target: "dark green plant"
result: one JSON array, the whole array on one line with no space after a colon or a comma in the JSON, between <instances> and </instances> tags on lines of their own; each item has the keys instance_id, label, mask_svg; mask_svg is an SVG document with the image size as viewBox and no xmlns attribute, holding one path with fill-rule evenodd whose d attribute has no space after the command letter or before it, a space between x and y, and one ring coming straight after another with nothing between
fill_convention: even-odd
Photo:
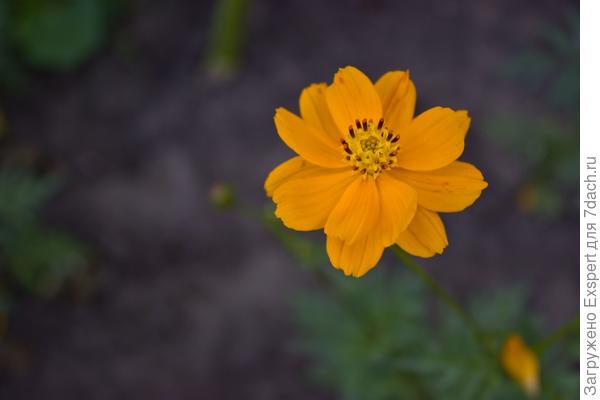
<instances>
[{"instance_id":1,"label":"dark green plant","mask_svg":"<svg viewBox=\"0 0 600 400\"><path fill-rule=\"evenodd\" d=\"M536 46L527 49L503 66L503 71L506 76L519 82L527 87L530 92L542 95L549 105L570 112L579 113L579 61L580 57L579 36L579 12L572 10L566 14L563 25L549 25L541 31Z\"/></svg>"},{"instance_id":2,"label":"dark green plant","mask_svg":"<svg viewBox=\"0 0 600 400\"><path fill-rule=\"evenodd\" d=\"M28 69L64 72L72 71L80 66L94 54L107 39L110 22L122 7L122 3L115 0L0 0L0 84L6 88L20 91L26 82Z\"/></svg>"},{"instance_id":3,"label":"dark green plant","mask_svg":"<svg viewBox=\"0 0 600 400\"><path fill-rule=\"evenodd\" d=\"M361 399L380 400L408 398L413 399L499 400L504 399L528 399L521 388L506 376L496 357L490 357L481 347L456 314L442 305L432 314L427 299L427 292L420 282L408 273L394 273L390 276L378 270L361 279L336 279L333 290L305 293L295 303L295 319L301 331L297 348L312 359L311 376L318 382L340 393L343 399ZM526 310L523 290L505 289L473 300L471 310L497 355L503 343L509 333L518 332L533 344L545 337L538 318ZM578 356L564 352L564 346L558 345L542 356L542 378L540 399L571 399L578 391L578 375L568 367ZM576 342L575 334L568 341Z\"/></svg>"},{"instance_id":4,"label":"dark green plant","mask_svg":"<svg viewBox=\"0 0 600 400\"><path fill-rule=\"evenodd\" d=\"M571 366L578 358L578 338L571 323L558 335L547 334L540 317L527 308L527 291L524 286L492 291L472 299L468 311L481 331L486 347L465 322L464 318L444 303L430 301L432 293L416 275L380 267L362 279L346 278L327 266L322 248L305 236L284 229L279 221L269 218L273 213L265 213L264 220L269 229L294 258L315 272L322 271L317 276L324 285L300 294L293 303L294 317L299 332L294 349L310 359L309 377L349 400L362 399L376 400L401 399L512 400L527 399L525 392L506 375L500 363L501 347L510 334L517 333L540 352L541 372L541 389L539 399L566 400L574 397L578 391L578 374Z\"/></svg>"},{"instance_id":5,"label":"dark green plant","mask_svg":"<svg viewBox=\"0 0 600 400\"><path fill-rule=\"evenodd\" d=\"M541 100L541 108L532 113L509 109L494 114L488 119L485 129L495 141L510 151L524 169L525 177L516 190L516 202L521 209L552 218L559 216L564 210L575 210L576 204L570 201L578 186L579 129L579 19L577 13L571 13L566 16L565 26L549 26L542 31L536 45L525 50L502 67L502 76L519 83L531 97Z\"/></svg>"},{"instance_id":6,"label":"dark green plant","mask_svg":"<svg viewBox=\"0 0 600 400\"><path fill-rule=\"evenodd\" d=\"M218 79L224 79L229 77L236 72L241 61L243 44L244 46L246 27L246 20L251 0L218 0L215 4L208 40L204 64L209 76Z\"/></svg>"},{"instance_id":7,"label":"dark green plant","mask_svg":"<svg viewBox=\"0 0 600 400\"><path fill-rule=\"evenodd\" d=\"M42 207L57 188L57 180L53 177L40 178L22 170L4 167L0 171L0 272L14 282L22 289L37 296L49 297L57 293L67 279L87 264L87 250L83 244L62 232L46 227L41 220L39 213Z\"/></svg>"}]
</instances>

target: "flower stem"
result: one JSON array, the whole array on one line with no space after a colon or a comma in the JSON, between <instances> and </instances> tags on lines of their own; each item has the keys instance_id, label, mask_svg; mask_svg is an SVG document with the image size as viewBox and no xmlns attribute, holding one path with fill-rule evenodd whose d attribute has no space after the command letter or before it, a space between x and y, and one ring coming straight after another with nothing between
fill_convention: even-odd
<instances>
[{"instance_id":1,"label":"flower stem","mask_svg":"<svg viewBox=\"0 0 600 400\"><path fill-rule=\"evenodd\" d=\"M579 315L559 327L555 331L545 338L540 341L534 348L537 354L541 355L555 344L571 334L579 330L579 322L580 324Z\"/></svg>"},{"instance_id":2,"label":"flower stem","mask_svg":"<svg viewBox=\"0 0 600 400\"><path fill-rule=\"evenodd\" d=\"M446 290L424 269L414 261L414 259L401 249L394 246L394 251L405 266L409 269L436 294L438 298L442 301L458 315L463 321L484 350L489 353L492 357L496 358L494 351L492 350L479 325L475 320L458 302L450 293Z\"/></svg>"}]
</instances>

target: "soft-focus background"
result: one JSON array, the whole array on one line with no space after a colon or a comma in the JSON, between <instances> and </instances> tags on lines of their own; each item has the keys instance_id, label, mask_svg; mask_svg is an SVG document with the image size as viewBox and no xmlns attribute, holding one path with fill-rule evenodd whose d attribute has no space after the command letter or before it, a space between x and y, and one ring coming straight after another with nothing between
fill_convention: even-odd
<instances>
[{"instance_id":1,"label":"soft-focus background","mask_svg":"<svg viewBox=\"0 0 600 400\"><path fill-rule=\"evenodd\" d=\"M295 348L300 335L292 310L293 297L316 286L314 278L253 215L268 203L261 186L269 170L291 155L274 130L272 116L277 105L296 110L300 90L312 82L329 82L338 66L355 65L374 78L392 69L409 69L418 93L417 113L437 104L470 111L473 120L463 159L478 165L489 183L480 200L465 212L445 217L450 245L444 254L421 263L462 300L515 283L528 287L527 309L541 317L548 332L578 313L577 181L579 84L579 13L577 1L465 0L394 1L390 0L288 1L0 0L0 399L338 399L338 392L309 378L311 368L318 361ZM213 204L216 193L233 187L238 207L224 211ZM389 253L374 274L403 268ZM304 235L323 246L322 236Z\"/></svg>"}]
</instances>

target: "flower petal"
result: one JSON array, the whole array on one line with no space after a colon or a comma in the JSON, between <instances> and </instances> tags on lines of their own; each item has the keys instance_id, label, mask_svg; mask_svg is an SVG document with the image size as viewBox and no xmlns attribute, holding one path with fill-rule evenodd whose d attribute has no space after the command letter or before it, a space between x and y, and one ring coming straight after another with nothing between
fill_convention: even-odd
<instances>
[{"instance_id":1,"label":"flower petal","mask_svg":"<svg viewBox=\"0 0 600 400\"><path fill-rule=\"evenodd\" d=\"M342 135L333 120L327 104L325 93L328 85L324 83L319 83L310 85L301 92L299 103L301 117L309 124L319 129L328 135L332 137L336 145Z\"/></svg>"},{"instance_id":2,"label":"flower petal","mask_svg":"<svg viewBox=\"0 0 600 400\"><path fill-rule=\"evenodd\" d=\"M273 200L277 205L275 215L283 221L284 225L292 229L303 231L313 230L323 228L331 212L348 186L356 177L356 172L349 169L330 169L309 165L299 171L278 187L274 189Z\"/></svg>"},{"instance_id":3,"label":"flower petal","mask_svg":"<svg viewBox=\"0 0 600 400\"><path fill-rule=\"evenodd\" d=\"M400 133L402 129L410 123L413 119L416 101L416 89L413 83L410 79L408 71L392 71L385 74L374 84L381 100L384 120L386 126L396 132Z\"/></svg>"},{"instance_id":4,"label":"flower petal","mask_svg":"<svg viewBox=\"0 0 600 400\"><path fill-rule=\"evenodd\" d=\"M407 252L413 255L426 258L431 257L436 254L441 254L448 243L447 237L443 223L438 214L418 206L417 211L411 223L405 231L400 234L396 242L397 245Z\"/></svg>"},{"instance_id":5,"label":"flower petal","mask_svg":"<svg viewBox=\"0 0 600 400\"><path fill-rule=\"evenodd\" d=\"M377 185L379 190L380 206L380 215L377 229L381 237L382 244L387 247L395 242L401 232L405 230L413 218L417 208L417 193L413 188L405 183L383 173L377 177Z\"/></svg>"},{"instance_id":6,"label":"flower petal","mask_svg":"<svg viewBox=\"0 0 600 400\"><path fill-rule=\"evenodd\" d=\"M327 242L326 246L328 255L332 264L335 268L340 269L347 275L358 277L362 276L371 269L376 266L382 255L384 248L378 240L373 236L369 235L349 245L341 240L331 236L327 236Z\"/></svg>"},{"instance_id":7,"label":"flower petal","mask_svg":"<svg viewBox=\"0 0 600 400\"><path fill-rule=\"evenodd\" d=\"M356 240L365 236L369 233L378 220L380 208L379 196L376 183L374 179L369 177L359 176L352 183L344 193L330 215L325 226L325 232L328 236L332 236L343 240L349 244L353 244Z\"/></svg>"},{"instance_id":8,"label":"flower petal","mask_svg":"<svg viewBox=\"0 0 600 400\"><path fill-rule=\"evenodd\" d=\"M340 132L346 132L349 126L354 124L356 119L364 119L378 121L382 115L381 101L370 79L360 71L353 67L349 66L344 68L340 68L334 77L333 83L327 89L326 94L326 98L332 117Z\"/></svg>"},{"instance_id":9,"label":"flower petal","mask_svg":"<svg viewBox=\"0 0 600 400\"><path fill-rule=\"evenodd\" d=\"M287 110L283 108L277 108L274 119L278 134L281 138L291 149L311 163L317 165L330 168L338 168L346 165L343 158L341 147L334 143L332 138L324 133L320 130L308 124L300 118Z\"/></svg>"},{"instance_id":10,"label":"flower petal","mask_svg":"<svg viewBox=\"0 0 600 400\"><path fill-rule=\"evenodd\" d=\"M464 139L470 124L470 119L465 111L454 111L448 108L434 107L416 117L400 134L400 151L397 157L399 167L415 171L428 171L441 168L456 160L462 153L464 149Z\"/></svg>"},{"instance_id":11,"label":"flower petal","mask_svg":"<svg viewBox=\"0 0 600 400\"><path fill-rule=\"evenodd\" d=\"M291 177L293 176L308 164L302 157L296 156L280 164L270 172L265 182L264 187L268 197L272 197L274 190Z\"/></svg>"},{"instance_id":12,"label":"flower petal","mask_svg":"<svg viewBox=\"0 0 600 400\"><path fill-rule=\"evenodd\" d=\"M397 168L390 171L394 177L405 182L417 190L419 205L433 211L450 212L456 212L461 211L472 204L480 195L482 190L488 186L479 170L469 163L456 161L440 169L424 172L415 172Z\"/></svg>"}]
</instances>

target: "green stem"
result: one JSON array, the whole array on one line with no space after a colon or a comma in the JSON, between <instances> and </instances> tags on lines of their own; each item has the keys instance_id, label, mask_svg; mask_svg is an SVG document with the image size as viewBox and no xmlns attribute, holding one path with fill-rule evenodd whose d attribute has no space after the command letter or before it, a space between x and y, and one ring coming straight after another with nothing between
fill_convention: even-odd
<instances>
[{"instance_id":1,"label":"green stem","mask_svg":"<svg viewBox=\"0 0 600 400\"><path fill-rule=\"evenodd\" d=\"M541 355L555 344L571 334L577 332L579 328L580 321L578 316L562 325L558 328L552 333L548 336L540 341L534 348L537 354Z\"/></svg>"},{"instance_id":2,"label":"green stem","mask_svg":"<svg viewBox=\"0 0 600 400\"><path fill-rule=\"evenodd\" d=\"M447 291L424 269L416 263L412 257L398 247L394 247L395 253L407 268L409 269L435 293L439 299L460 316L482 348L493 357L496 358L495 354L478 324L475 320L454 298L451 294Z\"/></svg>"},{"instance_id":3,"label":"green stem","mask_svg":"<svg viewBox=\"0 0 600 400\"><path fill-rule=\"evenodd\" d=\"M208 68L208 72L214 77L219 78L226 78L236 72L240 61L245 35L245 24L250 4L250 0L220 0L216 2L210 30L205 63Z\"/></svg>"},{"instance_id":4,"label":"green stem","mask_svg":"<svg viewBox=\"0 0 600 400\"><path fill-rule=\"evenodd\" d=\"M248 219L259 223L267 229L271 234L275 236L286 250L303 264L313 275L317 282L328 288L333 288L335 284L332 279L332 276L324 271L322 267L326 260L319 250L315 251L315 247L313 243L307 240L298 238L295 234L284 229L280 221L273 217L273 211L258 211L255 209L246 207L242 205L236 205L237 210L240 214Z\"/></svg>"}]
</instances>

